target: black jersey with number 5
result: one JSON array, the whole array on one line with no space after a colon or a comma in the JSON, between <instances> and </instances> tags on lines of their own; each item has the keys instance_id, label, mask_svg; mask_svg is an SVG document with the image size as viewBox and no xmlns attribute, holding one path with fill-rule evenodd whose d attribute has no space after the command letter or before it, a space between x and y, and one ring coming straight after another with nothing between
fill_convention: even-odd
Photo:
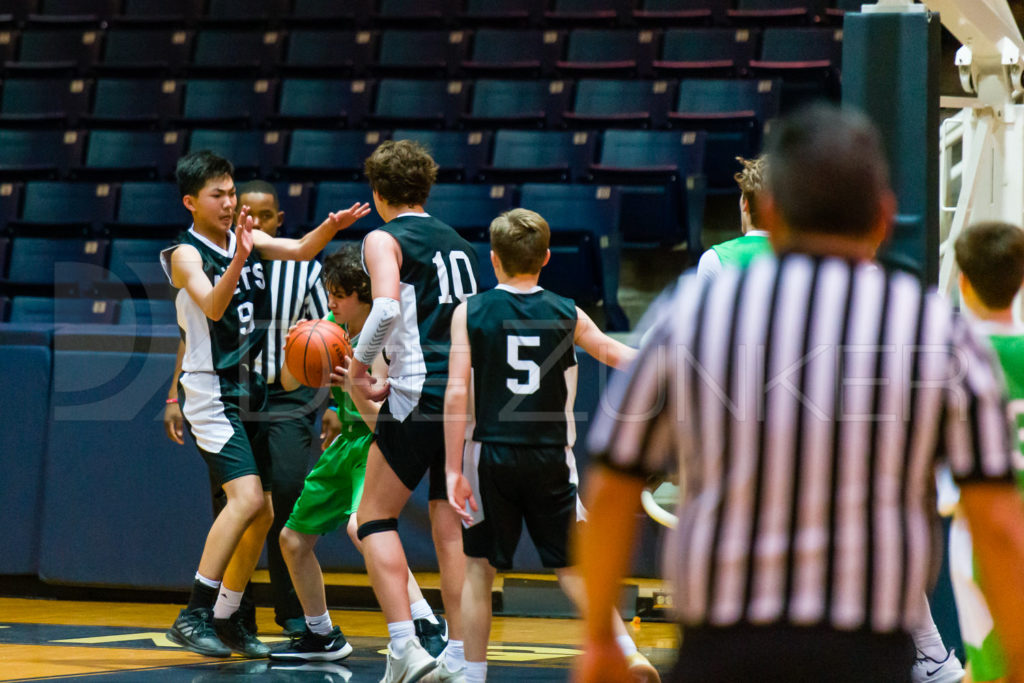
<instances>
[{"instance_id":1,"label":"black jersey with number 5","mask_svg":"<svg viewBox=\"0 0 1024 683\"><path fill-rule=\"evenodd\" d=\"M237 374L239 366L251 366L263 347L270 314L270 300L263 266L255 250L246 260L235 291L222 317L216 321L209 319L184 288L179 289L176 298L177 320L186 345L182 368L186 372L212 372ZM236 242L233 232L229 232L227 249L223 249L198 233L193 228L180 235L179 245L187 244L196 248L201 257L203 270L212 285L216 284L234 257ZM171 279L171 255L177 245L161 252L161 263Z\"/></svg>"},{"instance_id":2,"label":"black jersey with number 5","mask_svg":"<svg viewBox=\"0 0 1024 683\"><path fill-rule=\"evenodd\" d=\"M473 440L483 442L546 446L572 446L575 439L575 424L572 411L575 398L577 365L574 345L577 311L574 301L537 287L525 293L503 284L470 299L467 303L467 328L472 359L474 422Z\"/></svg>"},{"instance_id":3,"label":"black jersey with number 5","mask_svg":"<svg viewBox=\"0 0 1024 683\"><path fill-rule=\"evenodd\" d=\"M417 407L424 413L441 414L447 382L451 319L455 306L477 292L478 274L477 258L471 245L448 225L428 214L402 214L378 229L394 237L401 249L400 288L401 318L394 326L385 342L384 351L389 364L390 412L401 421Z\"/></svg>"}]
</instances>

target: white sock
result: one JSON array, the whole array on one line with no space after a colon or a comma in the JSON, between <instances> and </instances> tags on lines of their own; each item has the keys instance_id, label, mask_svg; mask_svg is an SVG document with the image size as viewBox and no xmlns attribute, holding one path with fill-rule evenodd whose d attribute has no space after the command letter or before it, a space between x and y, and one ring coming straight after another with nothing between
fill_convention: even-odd
<instances>
[{"instance_id":1,"label":"white sock","mask_svg":"<svg viewBox=\"0 0 1024 683\"><path fill-rule=\"evenodd\" d=\"M435 624L439 623L432 610L428 602L424 599L420 599L411 605L411 613L413 620L422 619L428 619L431 623Z\"/></svg>"},{"instance_id":2,"label":"white sock","mask_svg":"<svg viewBox=\"0 0 1024 683\"><path fill-rule=\"evenodd\" d=\"M199 581L202 584L211 588L219 589L221 585L221 580L216 580L210 579L203 576L197 572L195 575L195 580Z\"/></svg>"},{"instance_id":3,"label":"white sock","mask_svg":"<svg viewBox=\"0 0 1024 683\"><path fill-rule=\"evenodd\" d=\"M457 671L465 666L466 663L464 653L464 642L461 640L449 640L444 652L443 650L446 665L449 671Z\"/></svg>"},{"instance_id":4,"label":"white sock","mask_svg":"<svg viewBox=\"0 0 1024 683\"><path fill-rule=\"evenodd\" d=\"M319 616L305 616L306 623L310 631L319 635L328 635L332 631L333 625L328 611Z\"/></svg>"},{"instance_id":5,"label":"white sock","mask_svg":"<svg viewBox=\"0 0 1024 683\"><path fill-rule=\"evenodd\" d=\"M616 641L620 649L627 658L636 653L638 649L629 635L621 635L616 637Z\"/></svg>"},{"instance_id":6,"label":"white sock","mask_svg":"<svg viewBox=\"0 0 1024 683\"><path fill-rule=\"evenodd\" d=\"M911 632L912 639L917 650L937 661L942 661L946 656L948 652L943 642L926 603L926 610Z\"/></svg>"},{"instance_id":7,"label":"white sock","mask_svg":"<svg viewBox=\"0 0 1024 683\"><path fill-rule=\"evenodd\" d=\"M406 646L408 642L415 639L415 631L413 623L410 619L409 621L404 621L388 623L387 626L390 637L389 648L393 654L404 652Z\"/></svg>"},{"instance_id":8,"label":"white sock","mask_svg":"<svg viewBox=\"0 0 1024 683\"><path fill-rule=\"evenodd\" d=\"M221 585L214 608L213 615L215 619L225 619L237 612L243 595L243 591L233 591Z\"/></svg>"},{"instance_id":9,"label":"white sock","mask_svg":"<svg viewBox=\"0 0 1024 683\"><path fill-rule=\"evenodd\" d=\"M482 662L476 662L466 661L464 674L466 683L485 683L487 672L487 665L486 661Z\"/></svg>"}]
</instances>

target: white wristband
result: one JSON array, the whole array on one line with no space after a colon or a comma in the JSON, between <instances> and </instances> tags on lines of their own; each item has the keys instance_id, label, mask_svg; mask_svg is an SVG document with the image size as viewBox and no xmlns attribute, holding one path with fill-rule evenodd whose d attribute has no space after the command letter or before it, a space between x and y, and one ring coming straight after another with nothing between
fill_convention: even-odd
<instances>
[{"instance_id":1,"label":"white wristband","mask_svg":"<svg viewBox=\"0 0 1024 683\"><path fill-rule=\"evenodd\" d=\"M387 297L379 297L374 299L371 310L361 331L354 353L354 359L366 366L370 366L380 352L392 326L399 317L401 308L398 301Z\"/></svg>"}]
</instances>

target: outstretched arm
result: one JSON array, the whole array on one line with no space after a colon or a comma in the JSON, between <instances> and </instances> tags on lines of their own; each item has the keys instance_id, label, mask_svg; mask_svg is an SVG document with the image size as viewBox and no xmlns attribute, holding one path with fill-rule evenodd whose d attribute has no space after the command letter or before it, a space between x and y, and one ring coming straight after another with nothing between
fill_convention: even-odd
<instances>
[{"instance_id":1,"label":"outstretched arm","mask_svg":"<svg viewBox=\"0 0 1024 683\"><path fill-rule=\"evenodd\" d=\"M444 424L446 463L446 477L449 503L464 520L471 521L473 516L465 509L467 503L473 511L478 510L478 503L473 496L470 486L462 472L472 362L466 320L466 302L458 304L453 314L451 329L451 340L448 379L444 403Z\"/></svg>"},{"instance_id":2,"label":"outstretched arm","mask_svg":"<svg viewBox=\"0 0 1024 683\"><path fill-rule=\"evenodd\" d=\"M593 357L604 364L617 368L622 368L632 361L637 354L637 350L622 343L610 337L599 329L589 316L577 306L577 321L574 342L585 350Z\"/></svg>"},{"instance_id":3,"label":"outstretched arm","mask_svg":"<svg viewBox=\"0 0 1024 683\"><path fill-rule=\"evenodd\" d=\"M198 250L190 245L182 245L176 248L171 256L172 284L178 288L184 288L209 319L216 321L222 317L233 297L243 267L253 247L253 236L254 232L252 228L253 223L246 206L239 215L236 231L236 248L233 258L214 286L202 269L202 260Z\"/></svg>"},{"instance_id":4,"label":"outstretched arm","mask_svg":"<svg viewBox=\"0 0 1024 683\"><path fill-rule=\"evenodd\" d=\"M332 213L316 228L297 239L273 237L257 230L254 236L254 243L262 258L272 260L286 260L301 261L313 259L338 232L345 229L370 212L369 204L356 204L343 211ZM243 211L247 211L248 207L242 206Z\"/></svg>"}]
</instances>

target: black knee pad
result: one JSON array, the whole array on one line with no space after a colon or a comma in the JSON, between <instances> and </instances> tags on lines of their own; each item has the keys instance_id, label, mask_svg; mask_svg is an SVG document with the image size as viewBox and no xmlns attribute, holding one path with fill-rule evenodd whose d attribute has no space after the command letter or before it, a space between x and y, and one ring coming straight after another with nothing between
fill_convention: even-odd
<instances>
[{"instance_id":1,"label":"black knee pad","mask_svg":"<svg viewBox=\"0 0 1024 683\"><path fill-rule=\"evenodd\" d=\"M398 521L395 517L386 519L372 520L358 526L357 531L357 538L361 541L371 534L392 531L398 532Z\"/></svg>"}]
</instances>

